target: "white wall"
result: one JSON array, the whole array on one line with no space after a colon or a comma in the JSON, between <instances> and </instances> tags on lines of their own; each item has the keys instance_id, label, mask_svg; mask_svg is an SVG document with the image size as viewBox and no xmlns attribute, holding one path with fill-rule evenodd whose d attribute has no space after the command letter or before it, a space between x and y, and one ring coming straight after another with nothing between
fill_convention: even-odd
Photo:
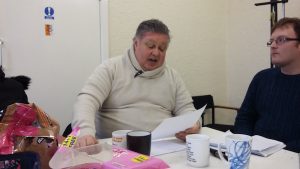
<instances>
[{"instance_id":1,"label":"white wall","mask_svg":"<svg viewBox=\"0 0 300 169\"><path fill-rule=\"evenodd\" d=\"M254 6L255 1L243 0L210 1L192 0L141 0L109 0L109 36L110 42L109 46L110 58L123 53L125 49L129 47L137 25L143 20L152 18L156 18L160 19L168 25L171 31L172 39L170 47L167 54L167 63L176 69L182 76L188 89L192 95L212 94L217 104L239 107L243 99L249 84L254 74L260 70L270 67L269 58L269 50L266 46L269 36L270 22L269 24L270 10L270 6ZM286 5L286 16L295 16L300 17L299 10L300 0L290 0ZM221 117L217 118L217 122L232 123L236 115L228 112L221 112ZM281 5L278 4L279 18L281 18Z\"/></svg>"},{"instance_id":2,"label":"white wall","mask_svg":"<svg viewBox=\"0 0 300 169\"><path fill-rule=\"evenodd\" d=\"M31 1L6 0L0 0L0 38L4 41L3 54L3 60L7 76L13 76L23 74L32 78L32 82L27 93L30 102L34 102L53 118L59 122L61 126L61 131L63 131L72 118L73 106L76 96L79 92L87 78L97 65L101 63L100 52L100 31L99 0L73 0ZM44 20L44 8L48 6L53 7L55 11L54 15L55 19L53 21L49 20ZM44 36L44 23L49 23L53 25L53 35L49 37Z\"/></svg>"},{"instance_id":3,"label":"white wall","mask_svg":"<svg viewBox=\"0 0 300 169\"><path fill-rule=\"evenodd\" d=\"M242 102L249 84L255 74L261 70L270 67L270 56L269 49L266 45L266 43L269 39L270 29L270 6L254 6L255 2L247 0L229 0L227 32L226 42L227 78L227 98L229 105L240 106ZM300 0L290 0L286 5L286 17L300 17ZM278 4L278 19L282 18L282 5Z\"/></svg>"},{"instance_id":4,"label":"white wall","mask_svg":"<svg viewBox=\"0 0 300 169\"><path fill-rule=\"evenodd\" d=\"M226 95L225 48L226 22L227 2L225 1L173 0L121 0L109 0L109 6L110 56L112 57L123 53L132 43L132 38L139 23L144 20L154 18L162 20L170 29L172 37L170 46L167 52L167 63L178 71L184 79L187 87L192 95L209 94L213 94L217 102L225 103Z\"/></svg>"},{"instance_id":5,"label":"white wall","mask_svg":"<svg viewBox=\"0 0 300 169\"><path fill-rule=\"evenodd\" d=\"M245 0L229 0L215 1L191 0L109 0L109 26L109 52L111 57L121 54L129 47L137 25L143 20L153 18L159 18L168 25L171 31L172 39L167 55L167 63L176 69L182 76L191 95L213 94L216 103L234 106L240 106L250 81L256 72L269 66L269 50L266 46L266 42L269 38L269 6L262 7L255 7L253 1ZM88 76L100 61L99 18L99 0L48 1L43 1L41 6L32 7L27 2L23 5L17 0L0 0L0 20L9 19L8 23L0 25L0 34L2 39L3 28L19 28L8 32L14 39L14 43L5 42L4 50L4 62L7 66L7 75L13 75L24 74L32 77L32 83L28 92L30 101L36 103L61 123L62 131L71 119L73 104L77 93ZM35 11L40 14L39 9L48 3L55 5L56 11L64 12L57 15L54 27L56 36L52 40L46 39L36 40L37 36L30 36L25 33L27 29L34 33L43 34L43 26L39 25L42 19L37 19L25 17L22 12L27 10L27 14ZM300 0L290 0L286 6L286 15L300 17ZM69 63L82 61L89 62L91 66L82 66L82 63L70 69ZM7 1L13 6L19 5L22 10L11 10L4 5ZM224 114L218 121L232 122L233 118ZM68 74L59 80L55 77L63 72ZM19 48L30 46L34 49L25 48L26 53ZM20 41L24 38L30 38L29 42ZM25 20L21 22L16 22L20 17ZM45 78L43 71L50 75ZM12 15L8 16L9 10L13 11ZM57 66L63 66L63 69L58 69ZM9 57L14 54L17 58ZM57 55L58 59L52 57Z\"/></svg>"},{"instance_id":6,"label":"white wall","mask_svg":"<svg viewBox=\"0 0 300 169\"><path fill-rule=\"evenodd\" d=\"M239 107L243 100L250 82L255 74L259 71L270 67L270 54L269 49L266 44L270 37L270 6L255 6L256 1L242 0L228 0L228 12L226 34L226 61L227 89L226 87L227 95L227 104L232 106ZM287 17L300 17L300 0L290 0L285 6ZM231 113L224 114L219 120L228 123L233 123L236 115ZM282 5L278 3L278 19L282 18Z\"/></svg>"}]
</instances>

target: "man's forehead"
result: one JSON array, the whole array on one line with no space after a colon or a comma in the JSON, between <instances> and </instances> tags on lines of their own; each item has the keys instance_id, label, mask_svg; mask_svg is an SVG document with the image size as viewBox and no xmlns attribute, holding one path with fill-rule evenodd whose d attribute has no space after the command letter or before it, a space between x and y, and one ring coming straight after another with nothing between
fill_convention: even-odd
<instances>
[{"instance_id":1,"label":"man's forehead","mask_svg":"<svg viewBox=\"0 0 300 169\"><path fill-rule=\"evenodd\" d=\"M284 25L283 25L277 28L273 31L273 33L278 32L290 32L290 31L294 32L294 29L292 24L286 24Z\"/></svg>"},{"instance_id":2,"label":"man's forehead","mask_svg":"<svg viewBox=\"0 0 300 169\"><path fill-rule=\"evenodd\" d=\"M296 35L294 31L293 26L292 24L287 24L285 25L284 25L280 27L276 28L272 34L272 36L284 35L288 35L292 36Z\"/></svg>"},{"instance_id":3,"label":"man's forehead","mask_svg":"<svg viewBox=\"0 0 300 169\"><path fill-rule=\"evenodd\" d=\"M145 32L141 38L142 40L155 39L159 39L157 38L161 39L164 39L169 40L169 36L165 34L161 33L151 32L146 32L146 34Z\"/></svg>"}]
</instances>

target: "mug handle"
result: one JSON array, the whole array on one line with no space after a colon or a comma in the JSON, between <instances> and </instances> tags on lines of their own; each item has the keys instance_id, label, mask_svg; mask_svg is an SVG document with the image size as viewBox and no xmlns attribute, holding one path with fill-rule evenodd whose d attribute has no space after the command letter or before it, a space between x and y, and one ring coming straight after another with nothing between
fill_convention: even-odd
<instances>
[{"instance_id":1,"label":"mug handle","mask_svg":"<svg viewBox=\"0 0 300 169\"><path fill-rule=\"evenodd\" d=\"M229 165L229 162L225 159L223 154L221 150L222 145L223 145L225 144L220 144L222 143L218 144L218 154L221 160L227 165Z\"/></svg>"}]
</instances>

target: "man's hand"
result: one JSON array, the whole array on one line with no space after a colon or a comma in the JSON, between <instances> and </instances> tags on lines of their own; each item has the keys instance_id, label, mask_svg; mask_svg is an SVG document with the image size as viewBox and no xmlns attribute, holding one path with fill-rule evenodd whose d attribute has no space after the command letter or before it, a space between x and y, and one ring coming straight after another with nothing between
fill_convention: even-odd
<instances>
[{"instance_id":1,"label":"man's hand","mask_svg":"<svg viewBox=\"0 0 300 169\"><path fill-rule=\"evenodd\" d=\"M77 148L91 145L96 144L98 143L95 137L91 135L84 135L86 136L78 137L78 138L75 145L75 148Z\"/></svg>"},{"instance_id":2,"label":"man's hand","mask_svg":"<svg viewBox=\"0 0 300 169\"><path fill-rule=\"evenodd\" d=\"M181 131L175 134L176 138L177 138L184 141L186 140L186 135L192 134L196 134L199 133L199 132L201 128L200 122L197 122L194 126L183 131Z\"/></svg>"}]
</instances>

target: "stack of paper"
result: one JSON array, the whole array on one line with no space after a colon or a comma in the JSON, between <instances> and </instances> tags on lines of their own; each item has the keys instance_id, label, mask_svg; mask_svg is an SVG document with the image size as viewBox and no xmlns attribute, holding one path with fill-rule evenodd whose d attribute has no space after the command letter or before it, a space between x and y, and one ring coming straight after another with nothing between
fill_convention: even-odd
<instances>
[{"instance_id":1,"label":"stack of paper","mask_svg":"<svg viewBox=\"0 0 300 169\"><path fill-rule=\"evenodd\" d=\"M257 135L253 136L252 137L252 145L251 150L252 154L253 154L266 157L282 149L286 146L285 144L279 141L274 140L270 139ZM233 133L226 131L223 136L218 138L213 138L210 140L210 144L211 148L216 149L218 148L218 144L222 143L222 147L221 145L222 151L225 151L226 148L224 144L225 144L225 136Z\"/></svg>"},{"instance_id":2,"label":"stack of paper","mask_svg":"<svg viewBox=\"0 0 300 169\"><path fill-rule=\"evenodd\" d=\"M192 112L187 113L183 115L170 118L163 120L163 122L152 131L152 135L151 156L155 156L169 153L184 150L186 146L184 142L179 140L174 137L177 132L183 131L188 128L192 127L200 118L206 106L204 106L200 109Z\"/></svg>"},{"instance_id":3,"label":"stack of paper","mask_svg":"<svg viewBox=\"0 0 300 169\"><path fill-rule=\"evenodd\" d=\"M200 118L205 109L206 105L202 107L202 108L192 112L187 113L183 115L178 116L165 119L152 131L152 140L162 139L163 138L174 137L174 135L178 132L183 131L188 128L192 127Z\"/></svg>"},{"instance_id":4,"label":"stack of paper","mask_svg":"<svg viewBox=\"0 0 300 169\"><path fill-rule=\"evenodd\" d=\"M252 143L252 153L258 155L263 156L265 157L270 155L282 149L286 146L285 144L279 141L274 140L270 139L257 135L256 135L251 138L253 138Z\"/></svg>"},{"instance_id":5,"label":"stack of paper","mask_svg":"<svg viewBox=\"0 0 300 169\"><path fill-rule=\"evenodd\" d=\"M156 156L170 153L180 151L185 150L186 146L185 142L182 141L175 138L168 138L170 139L159 140L153 141L151 144L151 156Z\"/></svg>"}]
</instances>

